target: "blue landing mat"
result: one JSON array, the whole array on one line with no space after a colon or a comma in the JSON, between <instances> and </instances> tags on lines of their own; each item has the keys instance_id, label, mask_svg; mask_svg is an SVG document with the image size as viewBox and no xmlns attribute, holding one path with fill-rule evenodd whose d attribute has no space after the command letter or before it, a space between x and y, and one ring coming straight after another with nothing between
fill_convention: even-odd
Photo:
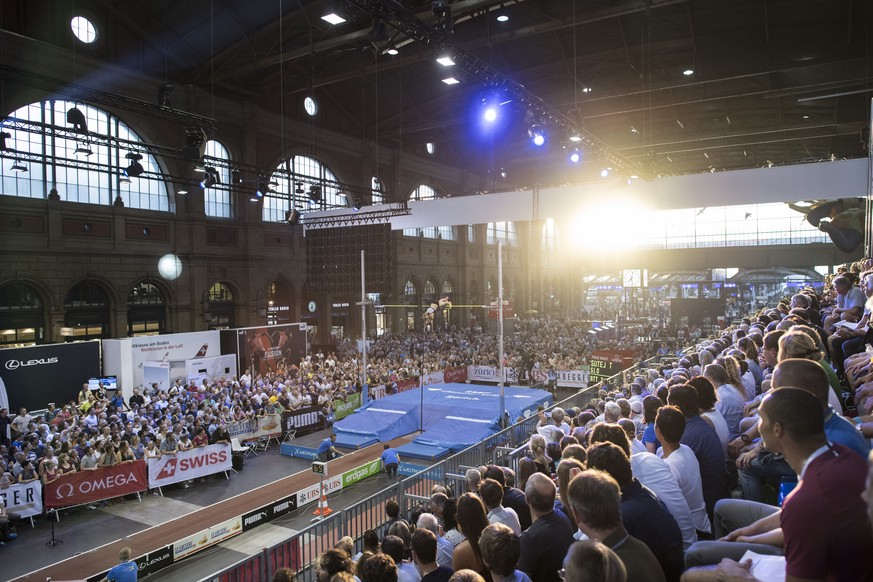
<instances>
[{"instance_id":1,"label":"blue landing mat","mask_svg":"<svg viewBox=\"0 0 873 582\"><path fill-rule=\"evenodd\" d=\"M376 437L369 435L360 435L346 432L340 433L338 431L336 445L342 448L359 449L378 443L379 441Z\"/></svg>"},{"instance_id":2,"label":"blue landing mat","mask_svg":"<svg viewBox=\"0 0 873 582\"><path fill-rule=\"evenodd\" d=\"M411 442L396 448L402 458L413 458L422 459L430 461L434 461L452 452L447 448L429 446Z\"/></svg>"},{"instance_id":3,"label":"blue landing mat","mask_svg":"<svg viewBox=\"0 0 873 582\"><path fill-rule=\"evenodd\" d=\"M422 423L425 432L414 440L416 444L455 451L461 450L497 431L499 415L499 387L491 386L460 384L439 384L425 387L422 395L421 389L415 389L378 400L335 424L334 429L340 443L345 434L375 438L382 442L417 431ZM551 396L547 391L525 388L507 387L505 391L505 409L513 419L534 413L537 406L551 402Z\"/></svg>"}]
</instances>

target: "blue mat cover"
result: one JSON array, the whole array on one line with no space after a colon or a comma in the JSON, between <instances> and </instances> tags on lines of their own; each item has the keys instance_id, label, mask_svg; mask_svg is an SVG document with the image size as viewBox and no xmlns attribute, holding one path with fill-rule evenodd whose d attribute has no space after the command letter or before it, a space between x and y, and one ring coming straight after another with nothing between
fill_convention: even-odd
<instances>
[{"instance_id":1,"label":"blue mat cover","mask_svg":"<svg viewBox=\"0 0 873 582\"><path fill-rule=\"evenodd\" d=\"M419 430L423 420L424 433L412 441L417 444L457 451L472 445L497 431L499 416L499 386L457 384L426 385L423 396L419 388L374 401L333 426L339 443L345 434L375 438L382 442ZM538 405L547 405L551 400L551 395L547 391L527 388L507 387L505 391L505 408L512 419L534 413Z\"/></svg>"},{"instance_id":2,"label":"blue mat cover","mask_svg":"<svg viewBox=\"0 0 873 582\"><path fill-rule=\"evenodd\" d=\"M437 447L411 442L396 448L401 458L415 458L433 461L442 457L450 453L450 449L442 447ZM421 466L417 466L419 472L422 468Z\"/></svg>"}]
</instances>

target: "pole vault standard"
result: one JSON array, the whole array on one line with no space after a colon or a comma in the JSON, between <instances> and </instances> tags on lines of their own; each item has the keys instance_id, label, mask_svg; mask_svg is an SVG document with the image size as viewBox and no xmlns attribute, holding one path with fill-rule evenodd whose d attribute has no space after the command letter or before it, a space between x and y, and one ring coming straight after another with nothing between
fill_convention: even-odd
<instances>
[{"instance_id":1,"label":"pole vault standard","mask_svg":"<svg viewBox=\"0 0 873 582\"><path fill-rule=\"evenodd\" d=\"M505 385L504 340L504 319L503 315L504 311L503 296L503 276L502 272L503 262L503 243L501 239L498 243L498 310L499 332L499 359L500 365L499 372L500 376L499 381L499 389L500 387L498 426L504 428L503 424L505 408Z\"/></svg>"}]
</instances>

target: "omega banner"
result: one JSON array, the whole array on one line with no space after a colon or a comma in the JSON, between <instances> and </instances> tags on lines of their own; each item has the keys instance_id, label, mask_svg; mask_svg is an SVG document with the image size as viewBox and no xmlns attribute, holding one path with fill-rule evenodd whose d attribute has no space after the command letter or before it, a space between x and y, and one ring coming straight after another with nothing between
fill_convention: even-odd
<instances>
[{"instance_id":1,"label":"omega banner","mask_svg":"<svg viewBox=\"0 0 873 582\"><path fill-rule=\"evenodd\" d=\"M124 463L109 467L100 467L93 471L87 470L62 475L56 480L44 486L45 507L49 509L92 503L103 500L144 491L148 486L146 464L143 460L130 463Z\"/></svg>"},{"instance_id":2,"label":"omega banner","mask_svg":"<svg viewBox=\"0 0 873 582\"><path fill-rule=\"evenodd\" d=\"M12 348L0 350L0 408L5 407L10 409L10 417L22 407L32 410L44 409L49 401L59 405L75 399L83 383L87 383L90 378L101 376L100 367L99 341L80 342Z\"/></svg>"},{"instance_id":3,"label":"omega banner","mask_svg":"<svg viewBox=\"0 0 873 582\"><path fill-rule=\"evenodd\" d=\"M227 444L215 444L180 452L174 455L164 455L159 458L149 458L148 463L148 483L151 488L164 486L184 481L207 476L218 472L230 470L232 466L231 457L231 446Z\"/></svg>"}]
</instances>

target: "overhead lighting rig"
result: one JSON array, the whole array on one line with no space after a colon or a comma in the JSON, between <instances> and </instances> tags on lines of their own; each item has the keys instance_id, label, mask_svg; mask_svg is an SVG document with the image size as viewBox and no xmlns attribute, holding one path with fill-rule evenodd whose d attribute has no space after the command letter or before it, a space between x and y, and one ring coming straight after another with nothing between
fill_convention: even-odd
<instances>
[{"instance_id":1,"label":"overhead lighting rig","mask_svg":"<svg viewBox=\"0 0 873 582\"><path fill-rule=\"evenodd\" d=\"M648 176L625 157L605 144L592 134L579 127L569 117L547 104L539 97L517 82L502 74L486 62L458 46L447 37L452 30L446 30L440 18L450 18L450 14L443 11L443 5L450 10L446 0L434 0L432 7L437 19L437 27L426 23L409 11L399 2L386 2L382 0L345 0L346 4L359 8L374 17L378 16L385 22L410 38L452 59L458 69L463 71L471 78L482 83L501 87L519 106L532 112L541 123L556 129L554 133L578 137L577 146L598 154L612 166L637 175Z\"/></svg>"}]
</instances>

